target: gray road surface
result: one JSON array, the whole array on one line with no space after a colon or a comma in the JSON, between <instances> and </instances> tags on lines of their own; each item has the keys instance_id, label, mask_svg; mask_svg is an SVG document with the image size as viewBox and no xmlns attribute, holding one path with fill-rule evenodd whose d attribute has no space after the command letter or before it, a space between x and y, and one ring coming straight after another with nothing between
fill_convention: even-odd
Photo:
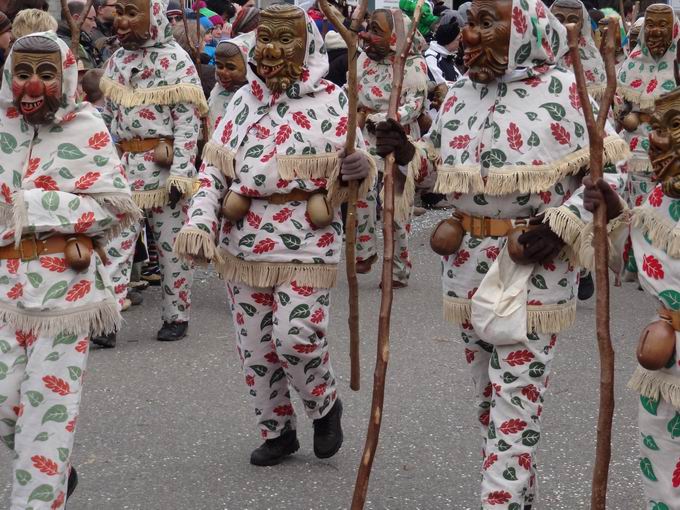
<instances>
[{"instance_id":1,"label":"gray road surface","mask_svg":"<svg viewBox=\"0 0 680 510\"><path fill-rule=\"evenodd\" d=\"M362 323L362 390L357 394L348 389L347 288L344 275L334 293L330 334L332 355L345 407L345 444L337 456L324 462L313 457L311 423L303 417L299 423L302 448L294 458L279 467L256 468L248 464L249 452L259 444L234 347L234 338L223 283L210 271L197 271L190 337L180 342L165 345L156 341L160 296L158 288L145 291L145 304L125 314L126 323L116 350L91 352L73 459L82 480L67 509L219 510L331 510L348 509L369 415L379 301L378 268L360 279ZM412 248L414 268L410 287L396 292L393 312L391 353L382 436L369 491L368 509L419 510L478 508L480 446L474 423L471 390L462 349L451 326L442 322L438 259L426 246L431 227L444 212L427 214L415 221ZM578 323L561 337L544 414L544 429L539 458L539 510L588 509L598 403L598 361L594 329L594 303L593 299L579 305ZM649 299L630 283L613 291L613 336L617 352L617 395L609 509L625 510L642 509L641 484L637 468L636 396L624 387L634 367L634 349L638 335L654 311ZM11 455L0 449L0 508L8 508Z\"/></svg>"}]
</instances>

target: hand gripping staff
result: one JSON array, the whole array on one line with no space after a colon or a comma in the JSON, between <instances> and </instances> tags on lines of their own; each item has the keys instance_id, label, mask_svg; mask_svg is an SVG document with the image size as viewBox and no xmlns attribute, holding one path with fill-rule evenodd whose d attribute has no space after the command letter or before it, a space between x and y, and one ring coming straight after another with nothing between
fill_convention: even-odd
<instances>
[{"instance_id":1,"label":"hand gripping staff","mask_svg":"<svg viewBox=\"0 0 680 510\"><path fill-rule=\"evenodd\" d=\"M612 421L614 408L614 353L610 333L607 215L606 207L599 207L593 214L596 285L596 326L598 347L600 358L600 400L597 433L596 454L591 493L591 510L605 510L611 448ZM570 52L573 60L573 68L580 100L588 131L590 146L590 174L594 182L603 177L603 146L604 130L608 113L613 101L616 88L615 53L615 32L618 28L616 21L610 18L606 40L602 43L604 48L602 52L606 70L607 84L597 119L595 119L587 89L585 76L578 48L579 30L574 24L567 25Z\"/></svg>"},{"instance_id":2,"label":"hand gripping staff","mask_svg":"<svg viewBox=\"0 0 680 510\"><path fill-rule=\"evenodd\" d=\"M350 381L350 388L355 391L360 390L359 325L359 302L355 255L356 239L356 214L358 194L358 181L354 180L349 182L349 197L347 207L345 238L345 256L347 277L349 289L349 313L348 322L350 334L350 360L351 364ZM361 28L367 8L367 0L359 0L358 4L353 13L349 30L343 25L343 21L336 11L332 9L326 0L319 0L319 5L327 19L331 21L346 43L348 50L348 80L347 84L348 106L348 117L347 132L345 144L345 154L349 155L355 152L358 98L357 81L358 34Z\"/></svg>"},{"instance_id":3,"label":"hand gripping staff","mask_svg":"<svg viewBox=\"0 0 680 510\"><path fill-rule=\"evenodd\" d=\"M369 478L378 443L383 411L385 383L389 353L389 342L391 311L393 298L392 277L392 269L394 253L394 212L395 172L399 171L393 154L389 154L385 159L384 180L383 228L384 236L384 252L382 272L382 292L379 319L376 366L375 365L371 410L365 444L357 475L351 508L353 510L363 510L367 494ZM393 65L393 77L387 117L398 121L397 115L403 83L405 63L411 47L418 25L424 0L418 0L412 17L410 31L406 37L402 16L394 16L394 27L397 38L397 51Z\"/></svg>"}]
</instances>

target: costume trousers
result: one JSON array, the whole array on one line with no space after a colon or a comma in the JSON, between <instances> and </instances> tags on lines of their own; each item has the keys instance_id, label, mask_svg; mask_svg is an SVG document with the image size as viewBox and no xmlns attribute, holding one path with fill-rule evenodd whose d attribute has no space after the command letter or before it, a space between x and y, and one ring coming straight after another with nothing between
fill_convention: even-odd
<instances>
[{"instance_id":1,"label":"costume trousers","mask_svg":"<svg viewBox=\"0 0 680 510\"><path fill-rule=\"evenodd\" d=\"M376 218L377 206L376 191L372 190L365 199L357 201L357 235L356 258L357 262L365 260L377 253ZM412 214L405 222L394 222L395 236L395 255L393 263L393 280L408 284L412 264L409 253L408 240L410 234Z\"/></svg>"},{"instance_id":2,"label":"costume trousers","mask_svg":"<svg viewBox=\"0 0 680 510\"><path fill-rule=\"evenodd\" d=\"M541 432L541 414L556 341L556 335L530 334L525 342L495 347L481 340L467 322L461 326L461 335L464 345L466 358L473 379L479 428L481 434L483 462L482 467L481 508L485 510L523 510L525 505L534 503L536 491L536 454Z\"/></svg>"},{"instance_id":3,"label":"costume trousers","mask_svg":"<svg viewBox=\"0 0 680 510\"><path fill-rule=\"evenodd\" d=\"M644 484L646 510L680 510L680 411L665 401L640 397L639 412L638 418L640 437L640 468Z\"/></svg>"},{"instance_id":4,"label":"costume trousers","mask_svg":"<svg viewBox=\"0 0 680 510\"><path fill-rule=\"evenodd\" d=\"M187 204L186 200L181 200L174 209L168 205L146 211L147 216L157 248L161 275L161 286L163 294L162 313L162 321L167 322L183 322L189 320L191 289L193 281L193 268L176 257L172 249L175 239L185 220ZM144 230L144 224L140 223L123 232L120 237L124 243L119 252L120 256L112 265L111 278L116 288L126 288L129 283L135 245L137 238Z\"/></svg>"},{"instance_id":5,"label":"costume trousers","mask_svg":"<svg viewBox=\"0 0 680 510\"><path fill-rule=\"evenodd\" d=\"M108 243L106 251L108 260L106 267L109 273L113 286L119 309L120 310L127 295L128 287L131 278L132 264L135 250L136 240L140 232L138 224L133 224L129 228L125 229Z\"/></svg>"},{"instance_id":6,"label":"costume trousers","mask_svg":"<svg viewBox=\"0 0 680 510\"><path fill-rule=\"evenodd\" d=\"M30 508L34 510L45 509L56 510L64 508L67 481L70 468L70 458L74 440L74 432L79 410L83 377L88 353L88 336L60 335L55 337L39 336L29 332L18 331L5 324L0 327L0 436L5 444L14 452L13 475L13 484L11 496L11 510Z\"/></svg>"},{"instance_id":7,"label":"costume trousers","mask_svg":"<svg viewBox=\"0 0 680 510\"><path fill-rule=\"evenodd\" d=\"M291 400L290 388L294 388L303 401L305 411L309 418L317 419L327 415L336 399L336 381L330 361L326 335L329 321L330 290L299 286L294 282L270 288L255 288L229 281L228 290L237 341L237 350L242 363L246 383L253 402L257 425L264 439L274 439L284 431L296 428L296 416Z\"/></svg>"}]
</instances>

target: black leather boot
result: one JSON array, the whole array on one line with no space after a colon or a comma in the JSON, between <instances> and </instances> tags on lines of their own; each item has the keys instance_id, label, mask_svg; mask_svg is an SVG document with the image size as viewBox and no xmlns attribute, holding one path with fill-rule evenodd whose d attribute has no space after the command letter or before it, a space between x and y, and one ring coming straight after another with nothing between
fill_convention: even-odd
<instances>
[{"instance_id":1,"label":"black leather boot","mask_svg":"<svg viewBox=\"0 0 680 510\"><path fill-rule=\"evenodd\" d=\"M337 399L331 410L322 418L313 421L314 431L314 452L317 457L323 459L332 457L338 452L343 442L343 433L341 425L341 420L343 408L341 400Z\"/></svg>"},{"instance_id":2,"label":"black leather boot","mask_svg":"<svg viewBox=\"0 0 680 510\"><path fill-rule=\"evenodd\" d=\"M164 322L163 326L158 332L157 336L157 340L162 341L176 341L181 339L185 337L187 333L188 327L188 322L176 322L170 323Z\"/></svg>"},{"instance_id":3,"label":"black leather boot","mask_svg":"<svg viewBox=\"0 0 680 510\"><path fill-rule=\"evenodd\" d=\"M94 344L106 349L115 348L117 339L116 338L116 332L105 335L95 336L91 337L91 342Z\"/></svg>"},{"instance_id":4,"label":"black leather boot","mask_svg":"<svg viewBox=\"0 0 680 510\"><path fill-rule=\"evenodd\" d=\"M257 466L273 466L278 464L286 457L296 452L300 447L295 430L288 430L276 438L267 440L259 447L251 453L250 464Z\"/></svg>"},{"instance_id":5,"label":"black leather boot","mask_svg":"<svg viewBox=\"0 0 680 510\"><path fill-rule=\"evenodd\" d=\"M71 466L68 478L67 484L67 488L66 501L68 500L75 490L78 484L78 478L76 470L73 466Z\"/></svg>"}]
</instances>

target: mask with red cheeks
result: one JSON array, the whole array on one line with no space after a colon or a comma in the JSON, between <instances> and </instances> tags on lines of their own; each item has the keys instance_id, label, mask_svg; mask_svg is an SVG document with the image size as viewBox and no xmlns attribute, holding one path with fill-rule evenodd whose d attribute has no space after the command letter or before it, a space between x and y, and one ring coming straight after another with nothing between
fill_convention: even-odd
<instances>
[{"instance_id":1,"label":"mask with red cheeks","mask_svg":"<svg viewBox=\"0 0 680 510\"><path fill-rule=\"evenodd\" d=\"M362 47L369 58L374 61L381 61L388 57L391 52L390 42L393 34L393 19L390 12L384 9L380 9L373 12L369 20L366 31L360 33Z\"/></svg>"},{"instance_id":2,"label":"mask with red cheeks","mask_svg":"<svg viewBox=\"0 0 680 510\"><path fill-rule=\"evenodd\" d=\"M62 69L61 54L57 47L57 51L40 52L22 51L15 50L12 55L12 90L15 107L23 114L25 120L31 124L46 124L51 122L60 106L62 95Z\"/></svg>"},{"instance_id":3,"label":"mask with red cheeks","mask_svg":"<svg viewBox=\"0 0 680 510\"><path fill-rule=\"evenodd\" d=\"M239 48L234 44L227 42L218 44L215 54L215 59L216 77L225 90L231 91L235 91L247 82L246 72L247 72L243 56Z\"/></svg>"},{"instance_id":4,"label":"mask with red cheeks","mask_svg":"<svg viewBox=\"0 0 680 510\"><path fill-rule=\"evenodd\" d=\"M470 79L475 82L487 84L503 76L508 69L511 26L512 0L473 0L468 16L468 23L464 28L462 33L465 50L464 62L469 71Z\"/></svg>"},{"instance_id":5,"label":"mask with red cheeks","mask_svg":"<svg viewBox=\"0 0 680 510\"><path fill-rule=\"evenodd\" d=\"M653 4L647 8L645 15L644 27L645 41L650 53L654 58L658 59L662 57L672 44L673 30L674 13L671 6L662 4Z\"/></svg>"},{"instance_id":6,"label":"mask with red cheeks","mask_svg":"<svg viewBox=\"0 0 680 510\"><path fill-rule=\"evenodd\" d=\"M113 24L114 30L123 48L130 50L136 50L142 47L151 37L150 30L150 5L149 0L119 0L115 5L116 13Z\"/></svg>"}]
</instances>

